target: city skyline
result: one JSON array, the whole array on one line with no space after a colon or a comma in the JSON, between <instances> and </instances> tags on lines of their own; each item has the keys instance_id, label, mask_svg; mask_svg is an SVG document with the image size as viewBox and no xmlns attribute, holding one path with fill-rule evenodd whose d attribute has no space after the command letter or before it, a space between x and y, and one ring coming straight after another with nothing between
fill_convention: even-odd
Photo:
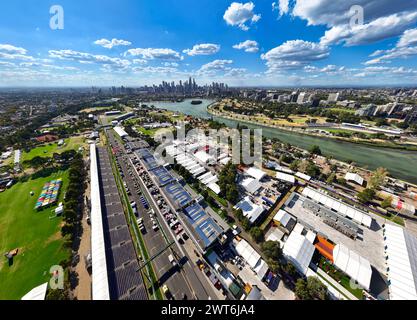
<instances>
[{"instance_id":1,"label":"city skyline","mask_svg":"<svg viewBox=\"0 0 417 320\"><path fill-rule=\"evenodd\" d=\"M361 0L357 1L350 0L334 6L327 0L322 0L307 4L305 0L253 1L249 2L217 1L180 1L175 3L143 1L139 3L127 0L113 4L90 0L84 2L82 8L68 1L57 3L63 11L62 29L51 30L50 23L59 11L50 9L55 3L48 0L36 5L28 1L22 1L18 7L15 3L4 4L0 17L0 65L0 87L38 86L42 87L57 86L140 86L195 77L202 83L223 82L231 86L299 87L304 86L392 86L413 85L417 79L417 71L414 67L417 61L417 3L406 0L394 5L388 1ZM21 15L21 7L30 8L31 16ZM202 11L211 13L201 19ZM359 17L363 8L363 23Z\"/></svg>"}]
</instances>

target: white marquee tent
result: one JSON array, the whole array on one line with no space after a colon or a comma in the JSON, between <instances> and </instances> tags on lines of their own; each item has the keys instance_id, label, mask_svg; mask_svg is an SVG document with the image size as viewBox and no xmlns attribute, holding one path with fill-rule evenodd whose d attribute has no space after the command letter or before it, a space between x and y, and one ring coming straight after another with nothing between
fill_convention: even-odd
<instances>
[{"instance_id":1,"label":"white marquee tent","mask_svg":"<svg viewBox=\"0 0 417 320\"><path fill-rule=\"evenodd\" d=\"M334 263L337 267L348 275L353 279L358 282L358 284L366 290L369 291L372 275L372 269L370 264L368 260L360 256L356 253L350 250L349 248L342 244L337 244L333 251Z\"/></svg>"}]
</instances>

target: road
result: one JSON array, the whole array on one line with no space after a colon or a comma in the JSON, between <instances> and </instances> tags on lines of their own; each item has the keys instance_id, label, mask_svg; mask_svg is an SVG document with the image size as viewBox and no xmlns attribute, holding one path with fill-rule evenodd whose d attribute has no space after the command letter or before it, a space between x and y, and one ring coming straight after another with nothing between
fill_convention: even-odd
<instances>
[{"instance_id":1,"label":"road","mask_svg":"<svg viewBox=\"0 0 417 320\"><path fill-rule=\"evenodd\" d=\"M197 268L191 259L186 255L185 251L174 237L171 229L167 226L163 217L148 190L143 183L132 163L123 146L114 136L113 132L109 129L108 133L109 141L113 147L118 148L117 158L124 175L123 179L126 183L131 193L129 197L131 201L135 201L138 207L139 217L143 217L146 232L143 236L146 246L151 257L161 252L163 252L153 260L154 271L159 279L159 285L167 285L175 299L182 299L184 294L190 299L200 299L205 300L211 298L216 298L216 293L206 278ZM135 183L139 186L141 193L144 195L154 212L158 213L157 220L160 227L158 231L152 230L152 223L147 209L144 208L140 200L140 195L136 192ZM168 257L171 253L181 261L182 267L180 270L171 266ZM187 259L180 259L185 256ZM129 169L133 174L129 174ZM167 246L172 243L168 249ZM192 240L188 239L187 242Z\"/></svg>"}]
</instances>

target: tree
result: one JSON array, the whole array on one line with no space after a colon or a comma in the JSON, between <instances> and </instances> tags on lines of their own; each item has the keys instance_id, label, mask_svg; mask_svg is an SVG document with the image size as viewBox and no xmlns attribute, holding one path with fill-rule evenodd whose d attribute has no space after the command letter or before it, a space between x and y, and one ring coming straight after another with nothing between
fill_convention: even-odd
<instances>
[{"instance_id":1,"label":"tree","mask_svg":"<svg viewBox=\"0 0 417 320\"><path fill-rule=\"evenodd\" d=\"M381 203L381 207L385 209L386 209L390 207L393 199L392 196L389 196L385 198Z\"/></svg>"},{"instance_id":2,"label":"tree","mask_svg":"<svg viewBox=\"0 0 417 320\"><path fill-rule=\"evenodd\" d=\"M267 241L263 243L262 244L262 250L266 257L272 260L279 261L282 255L282 251L278 242L276 241Z\"/></svg>"},{"instance_id":3,"label":"tree","mask_svg":"<svg viewBox=\"0 0 417 320\"><path fill-rule=\"evenodd\" d=\"M311 154L318 155L322 155L322 153L320 147L317 145L313 145L310 149L309 151Z\"/></svg>"},{"instance_id":4,"label":"tree","mask_svg":"<svg viewBox=\"0 0 417 320\"><path fill-rule=\"evenodd\" d=\"M308 277L307 280L302 279L298 279L296 283L295 290L295 294L298 299L305 300L329 300L329 296L328 294L327 287L316 277Z\"/></svg>"},{"instance_id":5,"label":"tree","mask_svg":"<svg viewBox=\"0 0 417 320\"><path fill-rule=\"evenodd\" d=\"M299 160L295 160L290 164L289 168L294 171L298 171L299 165L300 167L301 161Z\"/></svg>"},{"instance_id":6,"label":"tree","mask_svg":"<svg viewBox=\"0 0 417 320\"><path fill-rule=\"evenodd\" d=\"M264 239L264 235L262 230L258 227L254 227L250 229L250 232L252 239L258 243L262 242Z\"/></svg>"},{"instance_id":7,"label":"tree","mask_svg":"<svg viewBox=\"0 0 417 320\"><path fill-rule=\"evenodd\" d=\"M242 217L241 222L242 226L246 232L247 231L250 229L250 220L246 217Z\"/></svg>"},{"instance_id":8,"label":"tree","mask_svg":"<svg viewBox=\"0 0 417 320\"><path fill-rule=\"evenodd\" d=\"M370 179L369 184L369 188L376 189L384 185L385 180L388 174L388 171L384 168L380 167L374 171Z\"/></svg>"},{"instance_id":9,"label":"tree","mask_svg":"<svg viewBox=\"0 0 417 320\"><path fill-rule=\"evenodd\" d=\"M374 198L376 194L375 190L370 188L366 188L366 189L359 193L358 194L357 196L360 202L364 203L368 203L372 201Z\"/></svg>"},{"instance_id":10,"label":"tree","mask_svg":"<svg viewBox=\"0 0 417 320\"><path fill-rule=\"evenodd\" d=\"M336 175L335 173L331 173L327 179L326 182L327 184L331 184L336 181Z\"/></svg>"},{"instance_id":11,"label":"tree","mask_svg":"<svg viewBox=\"0 0 417 320\"><path fill-rule=\"evenodd\" d=\"M314 162L309 161L306 167L305 172L308 175L315 178L319 176L321 173L321 172L320 168L313 163Z\"/></svg>"}]
</instances>

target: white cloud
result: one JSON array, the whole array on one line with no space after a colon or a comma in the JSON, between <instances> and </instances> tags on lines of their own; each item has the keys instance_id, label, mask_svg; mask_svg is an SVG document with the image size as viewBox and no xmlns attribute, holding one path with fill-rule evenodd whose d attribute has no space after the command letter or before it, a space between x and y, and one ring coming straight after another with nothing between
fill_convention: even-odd
<instances>
[{"instance_id":1,"label":"white cloud","mask_svg":"<svg viewBox=\"0 0 417 320\"><path fill-rule=\"evenodd\" d=\"M143 65L148 63L148 61L144 59L134 59L131 61L135 64L138 64Z\"/></svg>"},{"instance_id":2,"label":"white cloud","mask_svg":"<svg viewBox=\"0 0 417 320\"><path fill-rule=\"evenodd\" d=\"M247 74L247 69L245 68L231 68L231 69L226 72L225 72L224 76L227 77L233 77L231 78L239 77L241 78L246 76Z\"/></svg>"},{"instance_id":3,"label":"white cloud","mask_svg":"<svg viewBox=\"0 0 417 320\"><path fill-rule=\"evenodd\" d=\"M12 54L16 54L25 55L27 52L27 50L23 48L19 47L15 47L15 46L8 44L0 44L0 51L5 52Z\"/></svg>"},{"instance_id":4,"label":"white cloud","mask_svg":"<svg viewBox=\"0 0 417 320\"><path fill-rule=\"evenodd\" d=\"M377 50L369 56L375 58L365 62L365 65L371 65L385 63L390 63L394 59L404 59L412 57L417 55L417 29L412 29L406 30L399 40L395 48L387 50Z\"/></svg>"},{"instance_id":5,"label":"white cloud","mask_svg":"<svg viewBox=\"0 0 417 320\"><path fill-rule=\"evenodd\" d=\"M174 62L163 62L162 65L166 67L178 67L179 65L178 63Z\"/></svg>"},{"instance_id":6,"label":"white cloud","mask_svg":"<svg viewBox=\"0 0 417 320\"><path fill-rule=\"evenodd\" d=\"M183 60L183 57L177 52L171 49L167 48L134 48L136 49L131 49L127 50L124 54L124 56L139 56L147 60L155 60L153 59L163 60L178 61Z\"/></svg>"},{"instance_id":7,"label":"white cloud","mask_svg":"<svg viewBox=\"0 0 417 320\"><path fill-rule=\"evenodd\" d=\"M283 70L298 69L304 67L312 62L322 60L328 57L330 52L328 47L322 44L300 40L291 40L293 41L288 41L279 46L272 49L266 53L261 55L261 59L265 60L270 72L273 72Z\"/></svg>"},{"instance_id":8,"label":"white cloud","mask_svg":"<svg viewBox=\"0 0 417 320\"><path fill-rule=\"evenodd\" d=\"M367 0L345 0L341 1L327 0L294 0L289 3L288 10L286 5L287 1L283 4L282 11L307 21L308 25L312 25L316 26L323 25L327 26L328 28L321 40L323 44L328 45L343 43L348 46L357 45L361 45L380 41L401 35L404 31L414 25L417 20L417 1ZM363 24L350 24L351 20L355 20L357 12L351 10L354 5L363 8L364 20ZM279 10L281 4L275 3L274 8Z\"/></svg>"},{"instance_id":9,"label":"white cloud","mask_svg":"<svg viewBox=\"0 0 417 320\"><path fill-rule=\"evenodd\" d=\"M134 66L133 71L137 73L156 74L166 74L177 73L178 71L178 69L171 67L159 67L148 66L144 67L135 67Z\"/></svg>"},{"instance_id":10,"label":"white cloud","mask_svg":"<svg viewBox=\"0 0 417 320\"><path fill-rule=\"evenodd\" d=\"M283 16L283 15L288 13L290 8L289 9L290 1L288 0L278 0L278 2L273 2L272 5L272 9L273 11L277 10L279 13L279 17Z\"/></svg>"},{"instance_id":11,"label":"white cloud","mask_svg":"<svg viewBox=\"0 0 417 320\"><path fill-rule=\"evenodd\" d=\"M213 61L203 65L197 72L198 75L214 76L215 75L219 72L223 72L231 70L232 69L228 66L234 63L233 62L232 60L215 60Z\"/></svg>"},{"instance_id":12,"label":"white cloud","mask_svg":"<svg viewBox=\"0 0 417 320\"><path fill-rule=\"evenodd\" d=\"M399 75L404 76L413 77L417 76L417 70L411 68L399 67L393 67L377 66L373 66L371 67L367 67L361 70L361 72L353 75L356 77L374 77L378 76L379 77L386 76L391 77L398 78Z\"/></svg>"},{"instance_id":13,"label":"white cloud","mask_svg":"<svg viewBox=\"0 0 417 320\"><path fill-rule=\"evenodd\" d=\"M250 40L246 40L246 41L240 43L232 46L234 49L243 50L246 52L254 53L259 51L258 43L255 41Z\"/></svg>"},{"instance_id":14,"label":"white cloud","mask_svg":"<svg viewBox=\"0 0 417 320\"><path fill-rule=\"evenodd\" d=\"M405 31L403 35L401 37L397 45L397 47L405 47L415 45L417 45L417 28L413 29L410 29Z\"/></svg>"},{"instance_id":15,"label":"white cloud","mask_svg":"<svg viewBox=\"0 0 417 320\"><path fill-rule=\"evenodd\" d=\"M192 49L187 49L183 50L183 53L190 55L188 56L207 55L211 55L217 53L220 49L220 45L210 43L206 43L204 44L198 44L194 45Z\"/></svg>"},{"instance_id":16,"label":"white cloud","mask_svg":"<svg viewBox=\"0 0 417 320\"><path fill-rule=\"evenodd\" d=\"M417 21L417 12L396 14L376 19L367 24L357 25L351 27L344 25L335 26L325 32L325 35L321 38L321 42L327 45L332 44L336 44L344 42L347 46L366 44L377 42L382 40L400 35L408 27Z\"/></svg>"},{"instance_id":17,"label":"white cloud","mask_svg":"<svg viewBox=\"0 0 417 320\"><path fill-rule=\"evenodd\" d=\"M27 50L23 48L14 46L9 44L0 44L0 59L9 60L18 60L29 61L33 61L38 60L33 57L29 55L27 55Z\"/></svg>"},{"instance_id":18,"label":"white cloud","mask_svg":"<svg viewBox=\"0 0 417 320\"><path fill-rule=\"evenodd\" d=\"M80 52L72 50L49 50L49 56L52 58L56 58L61 60L65 60L76 61L83 64L91 64L93 63L105 65L109 65L109 67L121 69L126 69L131 63L129 60L111 57L103 55L95 55L88 53Z\"/></svg>"},{"instance_id":19,"label":"white cloud","mask_svg":"<svg viewBox=\"0 0 417 320\"><path fill-rule=\"evenodd\" d=\"M131 44L131 42L124 40L114 38L111 40L106 39L102 38L104 39L96 40L94 43L94 44L99 45L105 48L110 49L117 46L130 46Z\"/></svg>"},{"instance_id":20,"label":"white cloud","mask_svg":"<svg viewBox=\"0 0 417 320\"><path fill-rule=\"evenodd\" d=\"M255 23L260 20L261 16L260 14L254 14L254 8L255 6L253 2L249 2L244 4L243 3L233 2L228 8L225 12L223 18L227 24L232 26L236 26L245 31L250 30L246 22Z\"/></svg>"}]
</instances>

